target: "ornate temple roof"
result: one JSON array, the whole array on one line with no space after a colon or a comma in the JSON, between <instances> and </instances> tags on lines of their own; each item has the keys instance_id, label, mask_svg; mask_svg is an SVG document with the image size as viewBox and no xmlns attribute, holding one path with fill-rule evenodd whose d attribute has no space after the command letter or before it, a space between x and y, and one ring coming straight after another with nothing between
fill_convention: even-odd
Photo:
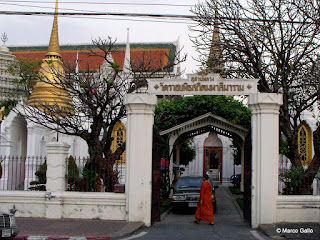
<instances>
[{"instance_id":1,"label":"ornate temple roof","mask_svg":"<svg viewBox=\"0 0 320 240\"><path fill-rule=\"evenodd\" d=\"M147 60L153 59L151 69L157 68L167 63L169 59L173 60L176 50L176 45L173 43L130 43L131 62L137 64L144 58L145 62L149 62ZM89 56L85 53L91 48L98 53L102 53L102 51L94 47L94 45L86 45L60 45L60 49L61 59L63 62L67 61L73 65L76 61L76 56L79 51L79 70L86 70L89 65L89 70L93 71L98 69L102 64L104 59L100 57L96 56ZM17 58L31 58L35 60L42 60L44 55L47 53L48 47L46 46L16 46L14 47L10 47L10 49ZM123 69L123 65L125 56L125 52L126 44L115 44L115 50L112 54L114 60L120 65L120 69Z\"/></svg>"}]
</instances>

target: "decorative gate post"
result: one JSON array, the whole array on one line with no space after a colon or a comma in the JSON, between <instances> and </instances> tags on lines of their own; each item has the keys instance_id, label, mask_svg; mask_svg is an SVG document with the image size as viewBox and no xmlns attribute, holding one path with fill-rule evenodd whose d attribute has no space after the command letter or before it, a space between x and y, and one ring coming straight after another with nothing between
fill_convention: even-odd
<instances>
[{"instance_id":1,"label":"decorative gate post","mask_svg":"<svg viewBox=\"0 0 320 240\"><path fill-rule=\"evenodd\" d=\"M276 198L278 194L278 172L279 150L279 109L282 104L282 95L273 93L257 93L249 96L249 106L252 111L252 188L251 227L256 228L261 224L270 224L276 222Z\"/></svg>"},{"instance_id":2,"label":"decorative gate post","mask_svg":"<svg viewBox=\"0 0 320 240\"><path fill-rule=\"evenodd\" d=\"M47 172L46 195L46 218L62 218L63 215L62 210L63 196L63 192L66 191L66 159L68 156L68 152L70 147L71 146L65 143L55 142L50 142L46 145L47 149Z\"/></svg>"},{"instance_id":3,"label":"decorative gate post","mask_svg":"<svg viewBox=\"0 0 320 240\"><path fill-rule=\"evenodd\" d=\"M147 226L151 225L152 178L152 147L154 115L154 109L157 103L157 96L144 93L137 93L135 94L127 94L124 101L127 111L127 124L126 147L126 192L127 200L126 204L127 220L132 221L143 222Z\"/></svg>"}]
</instances>

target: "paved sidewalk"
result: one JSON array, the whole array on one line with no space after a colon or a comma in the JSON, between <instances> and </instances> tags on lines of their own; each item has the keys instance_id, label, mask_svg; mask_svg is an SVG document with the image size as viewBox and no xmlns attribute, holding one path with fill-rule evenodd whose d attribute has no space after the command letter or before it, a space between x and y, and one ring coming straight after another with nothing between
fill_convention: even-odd
<instances>
[{"instance_id":1,"label":"paved sidewalk","mask_svg":"<svg viewBox=\"0 0 320 240\"><path fill-rule=\"evenodd\" d=\"M96 240L106 240L127 235L135 231L141 227L144 223L136 222L117 221L97 220L67 219L56 219L34 218L16 218L18 226L20 230L19 234L13 239L20 240L46 240L63 239Z\"/></svg>"},{"instance_id":2,"label":"paved sidewalk","mask_svg":"<svg viewBox=\"0 0 320 240\"><path fill-rule=\"evenodd\" d=\"M318 223L278 223L276 224L268 224L260 225L258 229L261 233L270 239L297 239L316 240L320 240L320 224ZM238 205L235 200L240 195L233 195L230 191L228 188L228 194L234 198L234 204L239 213L241 217L243 216L243 212Z\"/></svg>"}]
</instances>

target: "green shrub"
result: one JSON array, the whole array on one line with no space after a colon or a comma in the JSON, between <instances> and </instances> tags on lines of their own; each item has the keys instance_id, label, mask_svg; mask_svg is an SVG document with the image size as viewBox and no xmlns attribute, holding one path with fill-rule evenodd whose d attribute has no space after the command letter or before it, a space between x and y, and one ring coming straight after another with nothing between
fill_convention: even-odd
<instances>
[{"instance_id":1,"label":"green shrub","mask_svg":"<svg viewBox=\"0 0 320 240\"><path fill-rule=\"evenodd\" d=\"M171 206L171 199L166 199L161 201L160 214L161 214L168 210Z\"/></svg>"},{"instance_id":2,"label":"green shrub","mask_svg":"<svg viewBox=\"0 0 320 240\"><path fill-rule=\"evenodd\" d=\"M313 181L315 174L315 173L312 168L309 168L305 169L301 166L291 166L291 168L281 173L279 177L281 181L285 184L285 188L284 188L282 193L286 195L312 195L313 193L311 185Z\"/></svg>"},{"instance_id":3,"label":"green shrub","mask_svg":"<svg viewBox=\"0 0 320 240\"><path fill-rule=\"evenodd\" d=\"M230 192L233 194L237 195L241 195L243 193L240 192L240 188L234 187L229 187Z\"/></svg>"},{"instance_id":4,"label":"green shrub","mask_svg":"<svg viewBox=\"0 0 320 240\"><path fill-rule=\"evenodd\" d=\"M243 210L244 208L244 199L242 198L237 198L236 201L241 209Z\"/></svg>"}]
</instances>

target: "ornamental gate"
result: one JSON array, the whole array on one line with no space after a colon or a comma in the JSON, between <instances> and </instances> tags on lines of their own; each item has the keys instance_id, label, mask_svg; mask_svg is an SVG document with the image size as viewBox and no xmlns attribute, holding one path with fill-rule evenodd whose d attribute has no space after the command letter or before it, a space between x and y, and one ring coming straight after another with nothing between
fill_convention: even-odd
<instances>
[{"instance_id":1,"label":"ornamental gate","mask_svg":"<svg viewBox=\"0 0 320 240\"><path fill-rule=\"evenodd\" d=\"M249 95L249 99L248 104L252 111L251 120L251 140L252 146L251 177L252 177L250 186L251 192L251 209L250 213L251 221L251 226L255 228L262 224L271 224L276 222L276 202L278 178L279 129L279 109L282 102L282 95L271 93L257 93L257 79L221 79L218 74L199 75L194 74L188 75L188 79L148 79L148 93L141 93L127 94L124 101L127 111L127 138L126 142L127 184L126 188L127 200L127 220L144 222L146 226L150 226L152 222L152 155L154 109L157 103L157 99L156 95ZM170 158L170 171L172 175L172 161ZM248 171L245 167L243 162L243 171ZM248 182L247 178L244 182Z\"/></svg>"}]
</instances>

